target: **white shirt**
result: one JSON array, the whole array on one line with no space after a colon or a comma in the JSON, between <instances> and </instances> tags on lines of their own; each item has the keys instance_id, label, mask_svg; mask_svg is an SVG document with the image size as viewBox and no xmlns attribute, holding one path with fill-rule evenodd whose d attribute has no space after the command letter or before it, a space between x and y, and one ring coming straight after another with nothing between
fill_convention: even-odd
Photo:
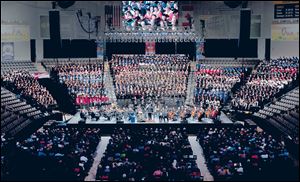
<instances>
[{"instance_id":1,"label":"white shirt","mask_svg":"<svg viewBox=\"0 0 300 182\"><path fill-rule=\"evenodd\" d=\"M88 160L88 158L84 156L81 156L80 159L80 161L82 161L86 163Z\"/></svg>"}]
</instances>

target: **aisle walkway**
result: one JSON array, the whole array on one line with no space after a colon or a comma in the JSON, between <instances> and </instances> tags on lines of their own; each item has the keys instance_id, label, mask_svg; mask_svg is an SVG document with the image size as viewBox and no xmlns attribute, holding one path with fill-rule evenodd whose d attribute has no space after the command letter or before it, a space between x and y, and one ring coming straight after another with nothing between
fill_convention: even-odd
<instances>
[{"instance_id":1,"label":"aisle walkway","mask_svg":"<svg viewBox=\"0 0 300 182\"><path fill-rule=\"evenodd\" d=\"M98 166L100 162L102 157L103 157L103 153L104 153L109 142L110 137L108 136L104 136L106 137L101 137L101 140L98 145L96 150L94 160L91 168L89 172L87 177L86 177L84 181L95 181L97 172Z\"/></svg>"},{"instance_id":2,"label":"aisle walkway","mask_svg":"<svg viewBox=\"0 0 300 182\"><path fill-rule=\"evenodd\" d=\"M34 63L35 68L36 67L38 72L47 72L43 66L42 66L40 62L35 62L37 63Z\"/></svg>"},{"instance_id":3,"label":"aisle walkway","mask_svg":"<svg viewBox=\"0 0 300 182\"><path fill-rule=\"evenodd\" d=\"M196 136L189 136L188 139L191 145L192 150L194 155L197 155L197 159L196 161L198 167L199 167L202 177L203 175L204 181L214 181L214 179L212 175L210 173L208 169L206 163L205 165L205 160L202 148L198 142L197 140L196 142Z\"/></svg>"},{"instance_id":4,"label":"aisle walkway","mask_svg":"<svg viewBox=\"0 0 300 182\"><path fill-rule=\"evenodd\" d=\"M109 97L111 103L117 104L117 99L115 94L115 90L113 82L113 79L110 73L109 65L106 61L104 67L104 73L105 87L107 92L107 96Z\"/></svg>"},{"instance_id":5,"label":"aisle walkway","mask_svg":"<svg viewBox=\"0 0 300 182\"><path fill-rule=\"evenodd\" d=\"M193 100L194 96L195 84L194 71L190 72L190 73L188 77L188 84L187 88L186 95L185 105L188 105L193 106L194 105Z\"/></svg>"}]
</instances>

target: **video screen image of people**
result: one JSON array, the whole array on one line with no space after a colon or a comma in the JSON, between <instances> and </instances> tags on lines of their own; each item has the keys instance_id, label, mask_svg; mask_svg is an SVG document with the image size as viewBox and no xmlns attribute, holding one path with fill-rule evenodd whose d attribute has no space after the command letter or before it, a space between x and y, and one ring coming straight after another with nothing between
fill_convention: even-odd
<instances>
[{"instance_id":1,"label":"video screen image of people","mask_svg":"<svg viewBox=\"0 0 300 182\"><path fill-rule=\"evenodd\" d=\"M123 5L122 9L123 17L123 25L129 30L166 30L171 29L175 30L178 23L178 1L122 1Z\"/></svg>"}]
</instances>

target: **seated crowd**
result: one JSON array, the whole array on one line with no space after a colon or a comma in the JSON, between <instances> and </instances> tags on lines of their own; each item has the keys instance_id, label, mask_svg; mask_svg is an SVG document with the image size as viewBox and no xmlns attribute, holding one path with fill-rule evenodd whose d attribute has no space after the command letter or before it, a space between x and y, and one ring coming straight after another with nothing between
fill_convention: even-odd
<instances>
[{"instance_id":1,"label":"seated crowd","mask_svg":"<svg viewBox=\"0 0 300 182\"><path fill-rule=\"evenodd\" d=\"M117 98L146 97L183 97L186 93L188 72L189 66L189 61L187 57L178 55L152 55L136 56L132 55L128 56L113 55L111 62L111 66L115 81L116 93Z\"/></svg>"},{"instance_id":2,"label":"seated crowd","mask_svg":"<svg viewBox=\"0 0 300 182\"><path fill-rule=\"evenodd\" d=\"M16 143L16 154L15 158L9 160L16 160L15 163L11 161L11 165L17 165L16 169L18 175L13 177L15 179L19 176L20 179L25 179L34 180L41 179L64 180L84 180L84 179L92 164L93 160L93 155L100 140L100 129L82 128L68 128L54 127L52 128L42 128L35 132L28 138L22 141ZM18 160L22 159L24 163L18 164ZM30 165L30 168L26 169L26 165ZM25 164L27 160L29 163Z\"/></svg>"},{"instance_id":3,"label":"seated crowd","mask_svg":"<svg viewBox=\"0 0 300 182\"><path fill-rule=\"evenodd\" d=\"M255 128L202 128L198 134L197 139L202 147L210 170L215 178L215 180L256 180L254 179L267 180L274 179L279 180L278 176L283 176L280 174L286 174L284 176L291 174L292 164L284 141L277 140L262 130Z\"/></svg>"},{"instance_id":4,"label":"seated crowd","mask_svg":"<svg viewBox=\"0 0 300 182\"><path fill-rule=\"evenodd\" d=\"M232 100L232 104L233 108L240 110L248 110L256 111L264 105L269 102L283 91L291 82L296 80L299 74L298 72L299 62L298 58L292 57L294 58L283 58L275 59L268 61L262 61L254 71L252 72L245 85L243 85L239 91L235 93Z\"/></svg>"},{"instance_id":5,"label":"seated crowd","mask_svg":"<svg viewBox=\"0 0 300 182\"><path fill-rule=\"evenodd\" d=\"M238 68L224 67L213 67L200 64L196 64L195 80L196 80L194 101L201 110L211 111L207 117L213 119L217 116L213 112L219 112L221 105L225 103L229 95L231 90L235 84L241 81L241 79L244 75L244 68L236 67Z\"/></svg>"},{"instance_id":6,"label":"seated crowd","mask_svg":"<svg viewBox=\"0 0 300 182\"><path fill-rule=\"evenodd\" d=\"M175 128L164 129L160 128L145 128L140 131L118 128L120 129L115 129L108 144L105 154L102 159L99 167L96 180L111 181L119 180L130 181L159 181L199 180L202 178L193 156L191 147L189 143L187 133L185 129Z\"/></svg>"},{"instance_id":7,"label":"seated crowd","mask_svg":"<svg viewBox=\"0 0 300 182\"><path fill-rule=\"evenodd\" d=\"M47 89L38 82L29 72L25 71L12 71L14 72L9 72L4 75L1 75L1 84L9 90L25 98L31 105L35 105L36 102L41 108L48 108L52 105L56 105L57 103Z\"/></svg>"},{"instance_id":8,"label":"seated crowd","mask_svg":"<svg viewBox=\"0 0 300 182\"><path fill-rule=\"evenodd\" d=\"M59 79L61 83L65 83L68 88L69 92L76 95L76 104L80 105L84 105L92 103L92 104L97 105L98 103L105 102L109 100L106 94L104 89L104 85L102 85L102 79L103 65L95 63L87 64L89 63L82 63L78 64L72 63L70 64L60 65L53 68L58 73Z\"/></svg>"}]
</instances>

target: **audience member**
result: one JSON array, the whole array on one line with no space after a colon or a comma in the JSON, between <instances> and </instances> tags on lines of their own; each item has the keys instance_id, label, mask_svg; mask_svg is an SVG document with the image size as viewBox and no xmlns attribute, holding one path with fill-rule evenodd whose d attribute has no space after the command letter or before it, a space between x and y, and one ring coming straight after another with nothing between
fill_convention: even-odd
<instances>
[{"instance_id":1,"label":"audience member","mask_svg":"<svg viewBox=\"0 0 300 182\"><path fill-rule=\"evenodd\" d=\"M45 128L40 129L25 140L17 143L16 144L19 154L26 158L31 158L31 168L37 171L31 171L31 179L36 179L34 175L42 175L38 172L42 172L43 180L45 176L55 180L83 180L92 164L93 155L100 140L100 129L82 128L67 128L53 127L55 128L43 129Z\"/></svg>"},{"instance_id":2,"label":"audience member","mask_svg":"<svg viewBox=\"0 0 300 182\"><path fill-rule=\"evenodd\" d=\"M170 128L169 129L155 128L146 128L141 131L131 130L128 129L124 130L122 128L116 129L112 135L106 150L105 155L102 160L98 170L97 177L98 180L115 181L115 180L136 181L162 181L200 180L201 176L198 168L192 155L191 147L187 138L188 137L185 128Z\"/></svg>"},{"instance_id":3,"label":"audience member","mask_svg":"<svg viewBox=\"0 0 300 182\"><path fill-rule=\"evenodd\" d=\"M2 79L4 85L10 90L19 94L24 97L28 100L30 104L35 104L32 102L36 102L42 107L48 108L51 105L56 105L57 103L47 89L38 82L29 72L25 71L13 71L1 76L1 81Z\"/></svg>"},{"instance_id":4,"label":"audience member","mask_svg":"<svg viewBox=\"0 0 300 182\"><path fill-rule=\"evenodd\" d=\"M278 141L270 135L263 131L253 128L204 128L199 131L197 138L203 149L205 157L208 163L208 166L217 180L232 179L248 180L253 179L277 179L275 177L274 171L280 171L282 166L287 167L291 166L291 161L289 158L289 154L283 141Z\"/></svg>"},{"instance_id":5,"label":"audience member","mask_svg":"<svg viewBox=\"0 0 300 182\"><path fill-rule=\"evenodd\" d=\"M104 88L104 84L102 82L103 65L98 63L94 63L88 64L89 63L82 64L78 64L70 63L72 64L61 65L54 67L53 71L57 72L61 83L65 83L68 88L69 92L76 95L76 104L81 105L85 105L90 104L97 105L101 103L106 102L109 100L106 92Z\"/></svg>"},{"instance_id":6,"label":"audience member","mask_svg":"<svg viewBox=\"0 0 300 182\"><path fill-rule=\"evenodd\" d=\"M112 67L113 74L115 79L116 93L117 98L130 98L134 96L139 97L137 98L145 97L145 98L149 97L153 98L158 97L181 97L185 96L186 92L189 62L188 58L184 56L174 55L154 55L150 56L113 56L111 63Z\"/></svg>"},{"instance_id":7,"label":"audience member","mask_svg":"<svg viewBox=\"0 0 300 182\"><path fill-rule=\"evenodd\" d=\"M291 82L296 80L299 74L298 72L299 62L298 58L292 57L294 58L284 58L274 59L267 61L267 60L260 62L256 69L251 74L246 83L241 88L234 96L232 100L232 104L233 108L240 110L256 111L263 107L266 103L270 102L273 98L280 94Z\"/></svg>"}]
</instances>

